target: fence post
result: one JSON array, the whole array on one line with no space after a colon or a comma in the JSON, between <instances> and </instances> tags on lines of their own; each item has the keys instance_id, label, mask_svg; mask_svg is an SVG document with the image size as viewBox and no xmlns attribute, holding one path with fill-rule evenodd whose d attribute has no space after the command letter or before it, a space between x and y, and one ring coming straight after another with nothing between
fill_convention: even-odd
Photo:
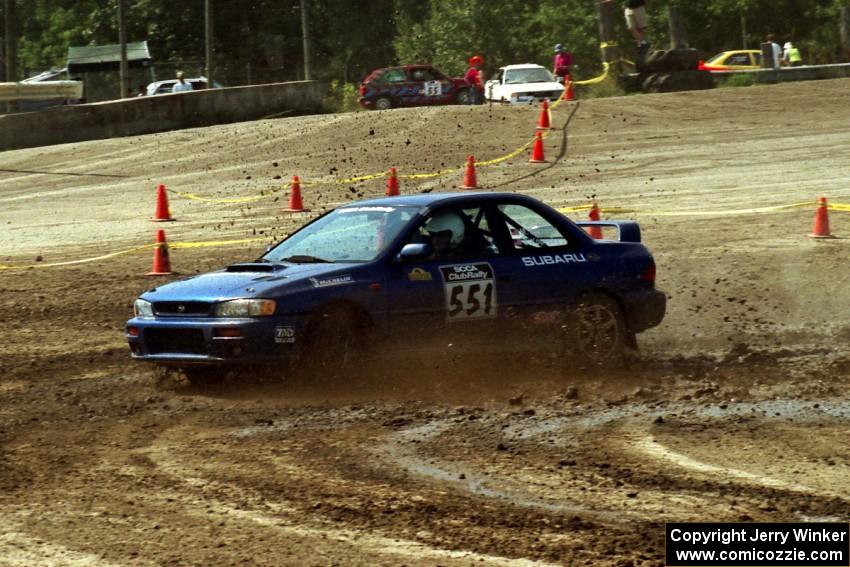
<instances>
[{"instance_id":1,"label":"fence post","mask_svg":"<svg viewBox=\"0 0 850 567\"><path fill-rule=\"evenodd\" d=\"M619 3L603 0L598 3L599 19L599 31L602 44L601 48L603 61L609 63L609 68L615 79L619 84L622 73L621 52L616 40L615 27L616 14Z\"/></svg>"},{"instance_id":2,"label":"fence post","mask_svg":"<svg viewBox=\"0 0 850 567\"><path fill-rule=\"evenodd\" d=\"M841 8L841 42L843 55L845 60L850 59L850 6L846 6Z\"/></svg>"},{"instance_id":3,"label":"fence post","mask_svg":"<svg viewBox=\"0 0 850 567\"><path fill-rule=\"evenodd\" d=\"M668 10L670 36L671 40L670 49L683 49L688 47L685 29L685 24L681 9L679 6L670 6Z\"/></svg>"}]
</instances>

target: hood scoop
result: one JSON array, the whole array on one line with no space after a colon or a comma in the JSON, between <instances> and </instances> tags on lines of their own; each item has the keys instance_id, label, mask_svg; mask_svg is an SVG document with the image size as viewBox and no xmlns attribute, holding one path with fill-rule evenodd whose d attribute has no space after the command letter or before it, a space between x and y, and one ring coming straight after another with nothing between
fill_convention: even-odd
<instances>
[{"instance_id":1,"label":"hood scoop","mask_svg":"<svg viewBox=\"0 0 850 567\"><path fill-rule=\"evenodd\" d=\"M286 266L280 264L262 263L239 263L230 265L225 268L225 271L230 273L237 272L270 273L286 269Z\"/></svg>"}]
</instances>

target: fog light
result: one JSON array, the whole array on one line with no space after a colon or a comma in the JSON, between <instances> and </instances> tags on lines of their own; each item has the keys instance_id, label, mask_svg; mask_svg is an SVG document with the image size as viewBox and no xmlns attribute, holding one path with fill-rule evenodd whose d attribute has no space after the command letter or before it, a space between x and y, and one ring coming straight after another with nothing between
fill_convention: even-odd
<instances>
[{"instance_id":1,"label":"fog light","mask_svg":"<svg viewBox=\"0 0 850 567\"><path fill-rule=\"evenodd\" d=\"M241 329L237 328L217 328L216 331L216 336L228 338L238 338L242 337Z\"/></svg>"}]
</instances>

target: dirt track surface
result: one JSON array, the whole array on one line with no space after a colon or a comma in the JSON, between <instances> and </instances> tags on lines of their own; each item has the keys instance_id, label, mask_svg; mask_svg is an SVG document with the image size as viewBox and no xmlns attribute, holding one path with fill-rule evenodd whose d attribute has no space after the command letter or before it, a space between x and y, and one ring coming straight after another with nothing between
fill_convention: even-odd
<instances>
[{"instance_id":1,"label":"dirt track surface","mask_svg":"<svg viewBox=\"0 0 850 567\"><path fill-rule=\"evenodd\" d=\"M594 194L603 208L631 209L608 217L637 219L658 264L658 285L669 294L669 313L662 326L640 336L641 356L627 371L605 374L562 371L547 354L530 360L456 359L448 354L398 361L395 357L364 382L333 387L248 375L213 389L195 388L130 361L122 332L134 298L152 283L149 249L62 267L48 264L88 259L149 244L160 227L174 243L259 239L249 243L173 249L172 266L185 276L251 257L314 213L285 216L283 185L293 173L315 183L305 187L305 203L316 212L357 197L383 194L383 180L338 185L334 179L398 167L401 174L460 166L470 152L483 161L505 154L530 139L539 111L533 108L450 107L286 119L3 153L0 157L0 265L0 314L0 565L545 565L662 565L664 521L749 521L848 520L850 331L847 213L831 212L832 241L809 240L818 195L850 204L847 148L850 144L849 80L582 101L568 126L566 156L551 167L527 164L527 154L477 171L482 185L531 194L559 207L586 204ZM169 195L176 223L151 224L156 183L204 198L264 197L246 204L216 203ZM449 189L463 178L459 173L420 181L402 180L402 192ZM545 141L550 160L563 148L564 136L556 130ZM554 125L561 129L572 106L554 111ZM803 201L808 207L764 210Z\"/></svg>"}]
</instances>

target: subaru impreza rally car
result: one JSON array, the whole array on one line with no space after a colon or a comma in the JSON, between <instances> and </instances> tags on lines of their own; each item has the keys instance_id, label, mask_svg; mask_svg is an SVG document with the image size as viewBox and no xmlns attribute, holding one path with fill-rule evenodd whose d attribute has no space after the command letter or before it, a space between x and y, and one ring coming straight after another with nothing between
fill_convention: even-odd
<instances>
[{"instance_id":1,"label":"subaru impreza rally car","mask_svg":"<svg viewBox=\"0 0 850 567\"><path fill-rule=\"evenodd\" d=\"M618 363L626 347L636 347L635 335L660 323L665 313L666 296L655 288L656 267L649 251L640 242L639 224L631 221L573 222L552 208L521 194L464 192L392 197L349 203L316 218L254 260L156 287L143 293L135 302L135 316L126 323L126 336L134 359L180 368L192 382L207 381L235 363L296 363L299 370L337 371L356 367L370 345L380 344L383 351L397 352L394 345L415 346L430 337L456 348L526 344L554 353L581 357L584 362L601 365ZM616 229L618 239L595 240L584 229L598 225Z\"/></svg>"}]
</instances>

